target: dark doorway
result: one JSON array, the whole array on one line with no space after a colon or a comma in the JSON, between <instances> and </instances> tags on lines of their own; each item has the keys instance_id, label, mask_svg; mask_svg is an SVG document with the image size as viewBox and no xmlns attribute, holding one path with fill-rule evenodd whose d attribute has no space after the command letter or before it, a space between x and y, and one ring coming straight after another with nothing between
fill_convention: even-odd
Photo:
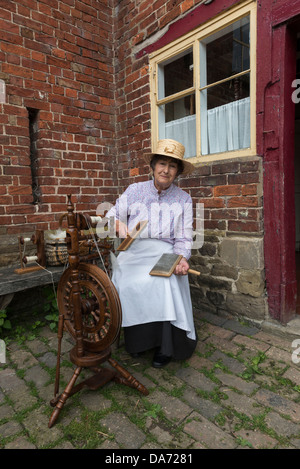
<instances>
[{"instance_id":1,"label":"dark doorway","mask_svg":"<svg viewBox=\"0 0 300 469\"><path fill-rule=\"evenodd\" d=\"M296 244L295 248L296 254L296 268L297 290L297 298L296 313L300 315L300 90L299 85L295 90L293 95L295 104L295 149L294 160L295 182L295 230ZM296 80L299 80L300 84L300 31L297 35L297 51ZM296 85L299 82L295 82Z\"/></svg>"}]
</instances>

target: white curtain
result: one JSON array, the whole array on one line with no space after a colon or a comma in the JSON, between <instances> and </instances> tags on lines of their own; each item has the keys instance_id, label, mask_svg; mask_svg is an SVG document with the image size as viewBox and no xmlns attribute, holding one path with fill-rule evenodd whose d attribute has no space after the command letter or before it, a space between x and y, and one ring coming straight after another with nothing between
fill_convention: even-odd
<instances>
[{"instance_id":1,"label":"white curtain","mask_svg":"<svg viewBox=\"0 0 300 469\"><path fill-rule=\"evenodd\" d=\"M202 150L203 154L209 154L230 151L250 147L250 98L245 98L240 100L232 102L228 104L211 109L207 111L207 135L202 135Z\"/></svg>"},{"instance_id":2,"label":"white curtain","mask_svg":"<svg viewBox=\"0 0 300 469\"><path fill-rule=\"evenodd\" d=\"M201 122L201 146L203 155L236 150L250 147L250 98L246 98L218 107L214 108L207 111L202 107ZM165 124L165 136L160 138L170 138L181 142L185 147L185 158L196 156L196 116L192 115L169 122Z\"/></svg>"},{"instance_id":3,"label":"white curtain","mask_svg":"<svg viewBox=\"0 0 300 469\"><path fill-rule=\"evenodd\" d=\"M168 138L176 140L183 144L185 147L185 158L193 157L196 156L196 116L194 115L189 116L172 121L165 124L165 138Z\"/></svg>"}]
</instances>

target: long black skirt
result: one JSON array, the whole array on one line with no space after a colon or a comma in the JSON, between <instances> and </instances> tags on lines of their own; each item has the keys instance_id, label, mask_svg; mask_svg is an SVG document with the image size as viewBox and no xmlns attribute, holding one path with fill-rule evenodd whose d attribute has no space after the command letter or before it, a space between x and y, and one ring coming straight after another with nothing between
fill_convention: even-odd
<instances>
[{"instance_id":1,"label":"long black skirt","mask_svg":"<svg viewBox=\"0 0 300 469\"><path fill-rule=\"evenodd\" d=\"M174 326L168 321L150 323L127 327L124 327L124 332L125 348L128 353L140 353L154 348L159 349L161 353L168 356L172 356L176 360L183 360L189 358L193 353L197 344L197 338L194 340L188 338L185 331Z\"/></svg>"}]
</instances>

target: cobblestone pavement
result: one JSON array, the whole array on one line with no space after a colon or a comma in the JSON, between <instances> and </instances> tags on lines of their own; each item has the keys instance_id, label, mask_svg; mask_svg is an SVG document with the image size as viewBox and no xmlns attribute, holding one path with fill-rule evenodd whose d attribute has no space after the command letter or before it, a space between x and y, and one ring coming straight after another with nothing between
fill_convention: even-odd
<instances>
[{"instance_id":1,"label":"cobblestone pavement","mask_svg":"<svg viewBox=\"0 0 300 469\"><path fill-rule=\"evenodd\" d=\"M11 342L8 347L6 364L0 368L0 448L5 449L114 449L225 449L260 448L267 449L300 449L300 367L293 358L292 338L269 333L257 327L214 315L197 313L196 321L199 337L197 350L187 362L171 362L163 369L156 369L151 366L152 353L146 353L139 359L133 359L125 352L122 342L118 350L114 345L113 356L149 390L149 396L144 396L135 389L112 382L95 391L84 389L69 398L63 408L55 425L49 429L48 424L52 409L49 404L53 396L56 364L57 336L48 327L44 327L37 337L22 344ZM69 361L69 351L72 345L66 333L63 339L60 392L74 373ZM85 370L79 380L89 372Z\"/></svg>"}]
</instances>

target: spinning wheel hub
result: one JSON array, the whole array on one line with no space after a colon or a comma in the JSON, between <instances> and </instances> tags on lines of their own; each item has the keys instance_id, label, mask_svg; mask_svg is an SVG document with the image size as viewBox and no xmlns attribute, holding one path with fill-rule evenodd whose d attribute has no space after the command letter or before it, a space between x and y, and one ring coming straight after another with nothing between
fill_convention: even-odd
<instances>
[{"instance_id":1,"label":"spinning wheel hub","mask_svg":"<svg viewBox=\"0 0 300 469\"><path fill-rule=\"evenodd\" d=\"M97 306L97 302L91 299L86 299L82 298L81 303L81 311L83 315L85 315L92 314L94 310ZM100 311L96 310L95 313L97 313Z\"/></svg>"}]
</instances>

